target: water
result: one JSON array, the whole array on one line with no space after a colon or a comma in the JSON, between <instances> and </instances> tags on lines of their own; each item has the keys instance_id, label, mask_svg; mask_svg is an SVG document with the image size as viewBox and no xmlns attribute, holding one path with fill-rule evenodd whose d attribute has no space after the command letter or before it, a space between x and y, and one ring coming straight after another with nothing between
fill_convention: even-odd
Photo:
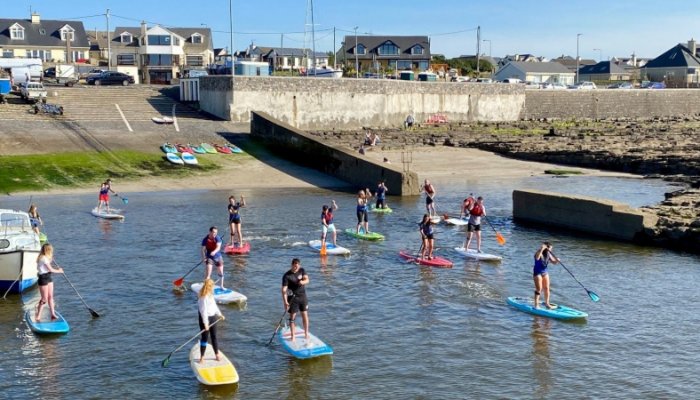
<instances>
[{"instance_id":1,"label":"water","mask_svg":"<svg viewBox=\"0 0 700 400\"><path fill-rule=\"evenodd\" d=\"M239 385L206 388L195 380L186 358L191 344L172 356L168 369L159 364L171 351L198 332L195 294L174 292L172 282L199 262L199 243L211 225L225 226L228 193L212 191L129 193L125 223L97 220L89 214L97 195L34 196L46 225L45 230L56 249L56 257L87 302L101 317L95 320L60 275L55 290L60 310L73 327L69 334L52 338L36 337L22 320L23 311L37 303L38 290L0 302L0 398L290 398L295 399L398 398L685 398L697 395L697 339L700 262L696 256L520 226L511 222L511 189L528 188L605 196L639 205L656 203L669 188L660 181L581 177L567 178L535 177L504 182L473 182L455 187L437 181L439 211L455 213L465 193L486 194L486 207L495 226L508 241L500 248L486 226L484 249L504 256L501 265L464 260L449 249L464 240L464 228L438 227L437 253L456 261L453 269L434 269L404 263L397 255L400 249L418 250L417 223L423 212L423 198L389 199L393 215L370 215L370 228L386 234L386 242L367 243L339 235L339 243L354 252L349 258L329 256L323 264L305 243L318 237L321 205L337 199L336 225L342 229L354 225L354 195L320 190L257 190L244 192L249 205L243 212L244 232L254 248L249 257L225 258L227 284L248 296L247 307L221 306L227 318L219 327L220 346L236 365L241 378ZM308 288L312 332L335 348L335 356L301 362L290 358L276 342L265 347L283 311L280 295L281 278L293 257L300 257L312 281ZM530 316L505 305L505 296L532 296L531 259L539 241L552 239L557 254L585 286L602 297L601 303L592 303L584 291L561 267L551 267L553 301L589 312L586 322L568 323ZM1 206L25 209L28 198L4 198ZM202 278L201 268L188 277L188 284Z\"/></svg>"}]
</instances>

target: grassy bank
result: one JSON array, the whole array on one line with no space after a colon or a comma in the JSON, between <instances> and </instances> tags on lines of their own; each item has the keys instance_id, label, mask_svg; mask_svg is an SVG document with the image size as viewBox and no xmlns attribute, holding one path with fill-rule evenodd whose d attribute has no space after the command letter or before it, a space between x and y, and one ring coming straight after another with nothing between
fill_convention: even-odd
<instances>
[{"instance_id":1,"label":"grassy bank","mask_svg":"<svg viewBox=\"0 0 700 400\"><path fill-rule=\"evenodd\" d=\"M23 191L42 190L56 188L73 188L101 182L108 177L132 179L155 176L180 177L192 176L203 172L212 171L220 168L219 164L204 157L198 157L199 166L180 166L169 163L161 154L123 150L104 153L64 153L33 155L0 156L0 195Z\"/></svg>"}]
</instances>

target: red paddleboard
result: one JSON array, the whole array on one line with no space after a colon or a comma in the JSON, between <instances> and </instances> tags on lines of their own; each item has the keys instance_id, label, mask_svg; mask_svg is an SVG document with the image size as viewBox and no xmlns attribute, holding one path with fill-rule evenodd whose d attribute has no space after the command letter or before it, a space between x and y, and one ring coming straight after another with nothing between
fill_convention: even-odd
<instances>
[{"instance_id":1,"label":"red paddleboard","mask_svg":"<svg viewBox=\"0 0 700 400\"><path fill-rule=\"evenodd\" d=\"M440 257L433 257L433 259L421 259L420 256L415 256L411 255L408 251L400 251L399 256L409 261L423 265L435 267L446 268L450 268L454 265L452 262L444 258Z\"/></svg>"},{"instance_id":2,"label":"red paddleboard","mask_svg":"<svg viewBox=\"0 0 700 400\"><path fill-rule=\"evenodd\" d=\"M224 253L229 254L246 254L250 252L251 247L249 242L245 242L243 246L238 247L233 245L228 245L224 247Z\"/></svg>"}]
</instances>

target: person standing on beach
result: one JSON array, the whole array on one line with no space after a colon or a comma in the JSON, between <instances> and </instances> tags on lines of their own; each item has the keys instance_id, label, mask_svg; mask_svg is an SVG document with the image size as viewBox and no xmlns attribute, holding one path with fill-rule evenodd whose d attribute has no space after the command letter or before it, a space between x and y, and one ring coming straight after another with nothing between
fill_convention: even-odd
<instances>
[{"instance_id":1,"label":"person standing on beach","mask_svg":"<svg viewBox=\"0 0 700 400\"><path fill-rule=\"evenodd\" d=\"M43 225L43 224L42 220L38 212L36 205L32 203L28 211L29 216L31 225L33 230L38 236L39 232L39 226Z\"/></svg>"},{"instance_id":2,"label":"person standing on beach","mask_svg":"<svg viewBox=\"0 0 700 400\"><path fill-rule=\"evenodd\" d=\"M198 321L201 332L200 347L200 356L199 363L203 363L207 345L211 337L211 344L217 361L220 361L218 342L216 332L216 327L215 323L220 319L225 319L217 305L213 296L214 282L210 279L206 279L203 284L198 295Z\"/></svg>"},{"instance_id":3,"label":"person standing on beach","mask_svg":"<svg viewBox=\"0 0 700 400\"><path fill-rule=\"evenodd\" d=\"M477 251L481 254L481 218L486 216L485 208L483 204L483 197L479 196L476 201L473 205L469 210L469 219L467 229L467 239L466 243L464 247L468 251L470 246L473 235L476 234L477 240Z\"/></svg>"},{"instance_id":4,"label":"person standing on beach","mask_svg":"<svg viewBox=\"0 0 700 400\"><path fill-rule=\"evenodd\" d=\"M376 201L375 208L378 209L383 209L387 208L386 201L386 193L388 192L388 188L386 186L384 180L380 181L375 192L376 197Z\"/></svg>"},{"instance_id":5,"label":"person standing on beach","mask_svg":"<svg viewBox=\"0 0 700 400\"><path fill-rule=\"evenodd\" d=\"M59 319L55 313L54 288L52 277L52 273L64 273L63 269L59 267L53 268L53 248L51 244L45 243L41 248L39 256L37 258L37 262L38 284L41 298L37 306L35 318L36 323L40 321L41 312L44 305L48 304L51 315L51 320Z\"/></svg>"},{"instance_id":6,"label":"person standing on beach","mask_svg":"<svg viewBox=\"0 0 700 400\"><path fill-rule=\"evenodd\" d=\"M205 264L206 268L206 272L205 279L210 279L213 267L213 265L217 265L217 271L221 281L220 284L221 289L224 290L224 270L223 257L221 252L222 240L218 235L218 229L215 225L209 228L209 234L205 236L201 243L202 249L202 260Z\"/></svg>"},{"instance_id":7,"label":"person standing on beach","mask_svg":"<svg viewBox=\"0 0 700 400\"><path fill-rule=\"evenodd\" d=\"M422 244L421 246L422 250L420 255L421 259L433 260L434 238L434 231L433 227L434 223L428 214L424 214L423 218L419 226L419 230L422 240Z\"/></svg>"},{"instance_id":8,"label":"person standing on beach","mask_svg":"<svg viewBox=\"0 0 700 400\"><path fill-rule=\"evenodd\" d=\"M430 217L436 216L435 203L434 199L436 194L436 190L432 184L428 179L425 179L424 184L421 189L421 191L426 193L426 210Z\"/></svg>"},{"instance_id":9,"label":"person standing on beach","mask_svg":"<svg viewBox=\"0 0 700 400\"><path fill-rule=\"evenodd\" d=\"M104 182L102 184L99 193L99 200L97 209L100 213L104 204L108 213L110 211L109 202L109 192L116 193L111 187L112 180L109 178Z\"/></svg>"},{"instance_id":10,"label":"person standing on beach","mask_svg":"<svg viewBox=\"0 0 700 400\"><path fill-rule=\"evenodd\" d=\"M241 223L240 208L245 207L246 203L243 195L240 196L240 201L236 201L235 195L234 197L233 195L229 197L228 211L229 215L230 243L232 246L237 242L233 242L236 234L238 238L238 247L243 247L243 241L241 227Z\"/></svg>"},{"instance_id":11,"label":"person standing on beach","mask_svg":"<svg viewBox=\"0 0 700 400\"><path fill-rule=\"evenodd\" d=\"M326 246L326 241L327 233L331 232L333 236L332 237L333 245L336 246L336 242L337 236L336 229L333 222L333 211L339 209L335 201L336 200L332 200L332 206L323 205L322 209L322 213L321 217L322 225L321 246L322 248Z\"/></svg>"},{"instance_id":12,"label":"person standing on beach","mask_svg":"<svg viewBox=\"0 0 700 400\"><path fill-rule=\"evenodd\" d=\"M560 261L552 253L553 246L548 242L543 242L540 247L536 252L534 256L533 278L535 287L534 294L534 306L536 309L539 305L540 294L543 292L545 301L544 304L549 309L553 308L550 303L550 282L547 270L549 262L556 264Z\"/></svg>"},{"instance_id":13,"label":"person standing on beach","mask_svg":"<svg viewBox=\"0 0 700 400\"><path fill-rule=\"evenodd\" d=\"M368 188L365 190L360 190L358 193L356 211L357 219L358 221L356 229L356 233L359 234L361 228L364 229L364 234L369 234L368 221L368 210L369 198L371 197L371 193Z\"/></svg>"},{"instance_id":14,"label":"person standing on beach","mask_svg":"<svg viewBox=\"0 0 700 400\"><path fill-rule=\"evenodd\" d=\"M294 258L291 263L291 268L283 275L281 292L283 301L284 309L290 314L289 321L291 336L291 341L294 342L295 330L295 320L297 313L301 312L303 326L306 340L309 340L309 327L308 304L308 300L306 296L305 288L309 283L309 278L305 271L301 266L301 262L298 258Z\"/></svg>"}]
</instances>

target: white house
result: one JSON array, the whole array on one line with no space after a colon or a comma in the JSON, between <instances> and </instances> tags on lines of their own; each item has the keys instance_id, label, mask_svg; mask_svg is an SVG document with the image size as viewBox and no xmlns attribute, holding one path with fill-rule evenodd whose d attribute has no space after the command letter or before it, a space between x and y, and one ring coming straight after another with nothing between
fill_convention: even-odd
<instances>
[{"instance_id":1,"label":"white house","mask_svg":"<svg viewBox=\"0 0 700 400\"><path fill-rule=\"evenodd\" d=\"M511 61L497 71L494 77L498 81L513 78L517 78L524 82L533 82L540 83L544 82L553 83L561 83L566 85L573 84L575 79L575 73L559 63L553 62L535 62Z\"/></svg>"}]
</instances>

